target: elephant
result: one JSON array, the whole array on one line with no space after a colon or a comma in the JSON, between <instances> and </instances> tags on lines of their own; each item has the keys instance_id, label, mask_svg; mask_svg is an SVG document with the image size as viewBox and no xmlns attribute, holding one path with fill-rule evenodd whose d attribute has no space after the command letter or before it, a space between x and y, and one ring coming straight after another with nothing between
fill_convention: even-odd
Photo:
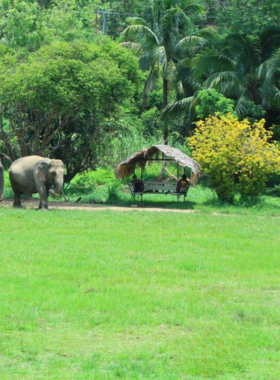
<instances>
[{"instance_id":1,"label":"elephant","mask_svg":"<svg viewBox=\"0 0 280 380\"><path fill-rule=\"evenodd\" d=\"M39 209L48 209L48 194L53 191L50 190L51 186L55 186L55 192L59 194L62 192L64 180L64 165L61 160L51 159L35 155L20 158L12 163L9 170L9 175L11 184L14 194L14 198L13 207L21 207L21 194L25 193L30 196L35 193L39 193L40 198ZM1 182L3 187L3 181L1 181L1 172L0 174L0 192L1 190Z\"/></svg>"}]
</instances>

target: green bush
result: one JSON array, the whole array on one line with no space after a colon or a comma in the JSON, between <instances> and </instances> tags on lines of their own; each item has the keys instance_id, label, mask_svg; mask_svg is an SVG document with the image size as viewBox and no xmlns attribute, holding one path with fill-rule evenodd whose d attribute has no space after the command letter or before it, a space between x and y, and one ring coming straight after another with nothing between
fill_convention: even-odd
<instances>
[{"instance_id":1,"label":"green bush","mask_svg":"<svg viewBox=\"0 0 280 380\"><path fill-rule=\"evenodd\" d=\"M210 115L214 115L217 111L221 115L225 115L229 113L234 114L234 101L225 97L214 89L208 89L206 90L202 90L198 93L197 97L199 101L199 105L195 106L195 111L198 119L204 119Z\"/></svg>"}]
</instances>

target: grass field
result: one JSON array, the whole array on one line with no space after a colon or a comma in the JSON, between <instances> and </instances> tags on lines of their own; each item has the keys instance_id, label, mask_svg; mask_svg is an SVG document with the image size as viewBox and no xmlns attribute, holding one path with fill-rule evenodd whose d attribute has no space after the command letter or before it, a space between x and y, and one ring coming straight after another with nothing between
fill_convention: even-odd
<instances>
[{"instance_id":1,"label":"grass field","mask_svg":"<svg viewBox=\"0 0 280 380\"><path fill-rule=\"evenodd\" d=\"M280 378L280 318L279 314L280 284L279 248L280 244L280 218L252 212L224 215L198 212L189 214L165 213L149 213L142 211L113 212L60 211L41 212L0 208L1 257L0 278L1 287L0 302L0 374L1 379L201 379L230 379L275 380Z\"/></svg>"}]
</instances>

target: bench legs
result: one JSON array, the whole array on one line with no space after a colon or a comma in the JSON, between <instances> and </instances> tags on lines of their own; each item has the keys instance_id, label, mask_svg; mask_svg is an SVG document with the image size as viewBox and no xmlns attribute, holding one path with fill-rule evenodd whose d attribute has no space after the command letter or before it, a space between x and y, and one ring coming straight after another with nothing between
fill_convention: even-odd
<instances>
[{"instance_id":1,"label":"bench legs","mask_svg":"<svg viewBox=\"0 0 280 380\"><path fill-rule=\"evenodd\" d=\"M141 198L140 202L143 203L143 194L141 193L135 193L137 194L132 194L133 200L134 202L138 202L136 200L136 196L140 196ZM179 194L180 193L176 194L177 196L177 202L179 202L179 199L182 195L183 197L183 202L185 202L186 197L186 193L181 193Z\"/></svg>"},{"instance_id":2,"label":"bench legs","mask_svg":"<svg viewBox=\"0 0 280 380\"><path fill-rule=\"evenodd\" d=\"M183 202L185 202L186 194L187 193L179 193L181 194L177 194L177 202L179 202L180 195L181 196L183 196Z\"/></svg>"},{"instance_id":3,"label":"bench legs","mask_svg":"<svg viewBox=\"0 0 280 380\"><path fill-rule=\"evenodd\" d=\"M140 201L142 204L143 200L143 193L134 193L132 194L134 202L136 202L136 196L140 196L141 197L141 201Z\"/></svg>"},{"instance_id":4,"label":"bench legs","mask_svg":"<svg viewBox=\"0 0 280 380\"><path fill-rule=\"evenodd\" d=\"M184 203L187 195L187 193L172 193L172 195L176 195L177 197L177 202L179 202L180 197L183 196L183 201ZM136 196L140 196L141 199L140 202L143 203L143 194L145 193L132 193L133 201L137 203ZM167 195L168 195L168 193L164 193ZM161 193L156 193L159 194Z\"/></svg>"}]
</instances>

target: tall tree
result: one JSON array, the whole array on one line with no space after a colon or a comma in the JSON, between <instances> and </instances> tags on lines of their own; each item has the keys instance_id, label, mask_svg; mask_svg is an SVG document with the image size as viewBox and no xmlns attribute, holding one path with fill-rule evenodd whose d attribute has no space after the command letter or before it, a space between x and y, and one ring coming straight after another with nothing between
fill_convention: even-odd
<instances>
[{"instance_id":1,"label":"tall tree","mask_svg":"<svg viewBox=\"0 0 280 380\"><path fill-rule=\"evenodd\" d=\"M72 43L56 42L42 48L25 59L21 56L9 58L8 53L0 57L1 70L0 75L1 86L0 91L0 137L4 143L6 151L13 161L16 157L34 154L53 154L64 149L66 165L71 159L69 146L75 141L77 146L87 147L88 153L91 149L92 137L102 139L102 132L107 120L115 115L121 107L130 107L133 102L133 97L137 87L139 78L136 58L130 52L106 38L101 38L98 44L89 44L77 41ZM77 172L84 170L92 163L93 157L89 154L89 157L79 157L75 165L68 166ZM71 154L79 155L79 149L71 150Z\"/></svg>"},{"instance_id":2,"label":"tall tree","mask_svg":"<svg viewBox=\"0 0 280 380\"><path fill-rule=\"evenodd\" d=\"M144 13L148 14L147 19L139 18L129 18L130 25L124 30L123 34L126 41L125 46L133 49L140 55L140 67L144 69L149 69L149 73L144 85L143 104L143 109L145 106L147 93L154 88L155 83L160 73L162 78L163 98L163 109L168 105L168 94L175 70L175 65L179 58L179 43L186 34L194 31L195 27L192 21L192 16L197 15L201 12L202 8L196 3L190 2L186 0L150 0ZM168 141L168 124L167 119L164 119L163 132L164 143Z\"/></svg>"}]
</instances>

